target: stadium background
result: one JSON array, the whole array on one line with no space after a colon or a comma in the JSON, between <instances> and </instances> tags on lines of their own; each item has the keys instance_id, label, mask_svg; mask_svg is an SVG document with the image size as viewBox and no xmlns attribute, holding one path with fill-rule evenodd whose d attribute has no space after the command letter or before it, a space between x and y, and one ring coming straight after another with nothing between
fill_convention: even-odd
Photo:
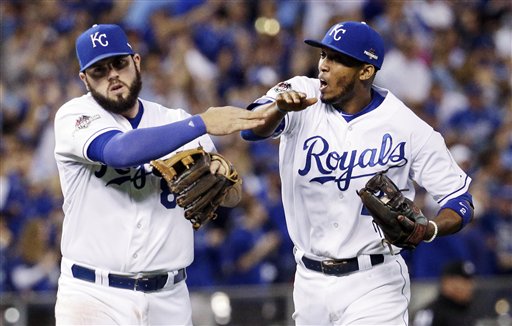
<instances>
[{"instance_id":1,"label":"stadium background","mask_svg":"<svg viewBox=\"0 0 512 326\"><path fill-rule=\"evenodd\" d=\"M512 5L505 0L437 1L305 1L277 0L229 1L179 0L172 1L114 0L93 1L65 0L24 1L6 0L0 3L1 36L0 87L1 112L0 167L0 325L41 325L53 323L53 304L59 269L59 247L62 197L53 155L53 116L61 104L86 91L78 77L78 66L74 50L74 39L94 23L118 23L127 30L133 48L142 55L143 97L175 108L180 107L195 115L211 105L235 105L243 107L280 81L295 75L316 76L318 52L302 43L304 38L321 38L326 29L335 22L346 20L367 21L384 36L387 46L384 66L377 76L376 84L390 89L445 136L453 155L474 180L472 190L476 206L475 221L456 236L442 238L404 254L410 269L413 286L412 312L434 296L441 267L449 261L462 259L472 261L476 267L482 326L510 322L512 283ZM214 138L219 151L233 161L244 177L244 200L238 208L221 210L219 219L196 234L196 260L189 269L188 283L191 290L197 324L289 325L292 306L290 295L294 264L280 200L280 187L277 166L277 141L270 140L252 144L234 136ZM439 207L421 191L417 196L426 214L433 215Z\"/></svg>"}]
</instances>

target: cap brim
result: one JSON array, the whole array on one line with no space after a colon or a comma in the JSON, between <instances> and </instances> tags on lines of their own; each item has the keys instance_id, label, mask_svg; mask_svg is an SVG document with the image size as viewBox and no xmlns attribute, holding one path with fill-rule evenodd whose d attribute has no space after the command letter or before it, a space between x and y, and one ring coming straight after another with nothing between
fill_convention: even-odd
<instances>
[{"instance_id":1,"label":"cap brim","mask_svg":"<svg viewBox=\"0 0 512 326\"><path fill-rule=\"evenodd\" d=\"M135 54L132 52L118 52L114 53L110 53L101 55L92 60L79 71L82 72L88 68L92 65L106 58L123 55L130 55Z\"/></svg>"},{"instance_id":2,"label":"cap brim","mask_svg":"<svg viewBox=\"0 0 512 326\"><path fill-rule=\"evenodd\" d=\"M314 47L325 47L325 45L318 41L309 39L304 40L305 43Z\"/></svg>"},{"instance_id":3,"label":"cap brim","mask_svg":"<svg viewBox=\"0 0 512 326\"><path fill-rule=\"evenodd\" d=\"M322 43L318 41L314 40L306 39L308 40L304 40L305 43L311 46L319 48L327 48L336 52L341 53L350 57L354 59L359 61L364 62L357 58L333 46Z\"/></svg>"}]
</instances>

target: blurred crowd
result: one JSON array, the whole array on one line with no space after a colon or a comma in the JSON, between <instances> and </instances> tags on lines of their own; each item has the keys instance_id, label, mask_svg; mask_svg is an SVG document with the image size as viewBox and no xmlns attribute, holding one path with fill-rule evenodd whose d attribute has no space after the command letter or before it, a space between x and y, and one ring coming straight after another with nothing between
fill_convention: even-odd
<instances>
[{"instance_id":1,"label":"blurred crowd","mask_svg":"<svg viewBox=\"0 0 512 326\"><path fill-rule=\"evenodd\" d=\"M346 20L366 21L381 33L388 45L383 68L377 75L376 84L391 90L418 114L444 135L453 156L473 179L472 192L476 209L473 223L454 236L441 238L404 253L413 280L438 277L445 262L456 259L468 260L474 263L477 275L512 274L512 4L506 0L328 1L261 0L235 1L177 0L171 1L57 0L35 1L6 0L0 2L1 20L0 97L1 101L0 178L0 292L13 291L21 293L55 289L59 273L60 231L63 221L62 196L53 155L53 116L62 103L87 91L79 79L74 43L77 36L95 23L117 23L126 29L133 48L142 55L143 98L196 114L213 105L246 106L280 81L296 75L316 77L319 51L303 44L305 38L320 38L333 23ZM188 283L191 288L223 285L287 283L292 281L295 265L281 202L277 140L248 143L236 135L214 138L218 151L234 162L244 179L244 199L234 210L221 208L217 219L195 233L196 260L189 269ZM419 188L416 199L427 216L434 216L440 207Z\"/></svg>"}]
</instances>

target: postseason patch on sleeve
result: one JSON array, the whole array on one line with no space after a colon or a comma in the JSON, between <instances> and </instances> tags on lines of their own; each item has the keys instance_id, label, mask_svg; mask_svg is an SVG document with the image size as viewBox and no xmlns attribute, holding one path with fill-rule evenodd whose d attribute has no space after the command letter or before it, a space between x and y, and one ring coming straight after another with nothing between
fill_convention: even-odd
<instances>
[{"instance_id":1,"label":"postseason patch on sleeve","mask_svg":"<svg viewBox=\"0 0 512 326\"><path fill-rule=\"evenodd\" d=\"M292 88L290 83L286 82L279 82L273 89L273 90L275 93L279 93L291 90Z\"/></svg>"},{"instance_id":2,"label":"postseason patch on sleeve","mask_svg":"<svg viewBox=\"0 0 512 326\"><path fill-rule=\"evenodd\" d=\"M92 121L99 119L101 118L99 117L101 116L97 115L92 116L82 115L75 121L75 130L85 129L85 128L89 127Z\"/></svg>"}]
</instances>

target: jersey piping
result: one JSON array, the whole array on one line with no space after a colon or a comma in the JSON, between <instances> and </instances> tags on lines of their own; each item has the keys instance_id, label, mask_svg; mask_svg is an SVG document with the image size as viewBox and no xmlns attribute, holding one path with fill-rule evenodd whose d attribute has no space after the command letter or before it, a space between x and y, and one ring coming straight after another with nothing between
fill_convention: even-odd
<instances>
[{"instance_id":1,"label":"jersey piping","mask_svg":"<svg viewBox=\"0 0 512 326\"><path fill-rule=\"evenodd\" d=\"M372 89L371 88L372 98L369 104L364 108L360 111L354 114L350 114L344 113L340 110L342 117L347 121L345 122L349 122L358 117L362 115L372 111L381 105L385 98L385 97L380 94Z\"/></svg>"}]
</instances>

